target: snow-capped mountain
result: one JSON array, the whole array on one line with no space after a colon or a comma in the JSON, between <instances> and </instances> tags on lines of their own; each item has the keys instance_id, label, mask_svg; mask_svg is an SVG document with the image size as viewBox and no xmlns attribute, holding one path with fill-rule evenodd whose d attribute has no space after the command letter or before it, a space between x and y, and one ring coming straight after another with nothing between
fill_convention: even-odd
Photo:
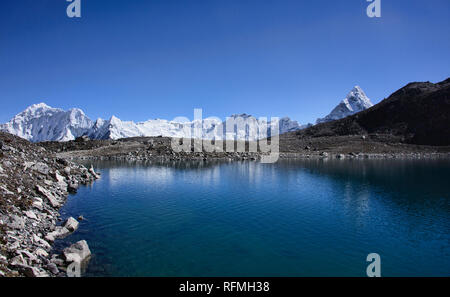
<instances>
[{"instance_id":1,"label":"snow-capped mountain","mask_svg":"<svg viewBox=\"0 0 450 297\"><path fill-rule=\"evenodd\" d=\"M350 92L345 99L342 100L339 105L336 106L329 115L325 116L327 117L317 119L316 123L318 124L332 121L344 118L369 108L373 106L372 102L370 100L359 86L355 86Z\"/></svg>"},{"instance_id":2,"label":"snow-capped mountain","mask_svg":"<svg viewBox=\"0 0 450 297\"><path fill-rule=\"evenodd\" d=\"M60 109L50 107L44 103L40 103L29 107L11 119L8 123L0 125L0 130L10 133L34 142L54 140L55 141L67 141L72 140L79 136L83 135L89 131L93 124L91 120L84 114L82 110L74 108L67 111Z\"/></svg>"},{"instance_id":3,"label":"snow-capped mountain","mask_svg":"<svg viewBox=\"0 0 450 297\"><path fill-rule=\"evenodd\" d=\"M182 137L188 134L191 128L192 122L183 123L173 122L158 119L154 120L150 120L143 122L135 123L131 121L123 121L113 115L109 120L98 119L88 134L91 139L116 139L132 137L149 137L153 136L176 137Z\"/></svg>"},{"instance_id":4,"label":"snow-capped mountain","mask_svg":"<svg viewBox=\"0 0 450 297\"><path fill-rule=\"evenodd\" d=\"M169 121L159 119L142 122L123 121L113 115L108 121L100 118L93 122L79 109L71 109L67 111L50 107L43 103L40 103L29 107L24 111L14 117L10 122L0 125L0 130L10 133L34 142L47 141L69 141L81 136L86 135L93 139L115 139L133 137L149 137L153 136L174 137L188 137L220 140L226 137L230 140L230 135L226 134L226 123L216 118L211 118L188 122ZM234 139L245 140L255 140L262 137L255 129L249 125L241 128L238 123L234 129ZM302 129L297 121L293 121L286 117L279 120L279 134ZM239 118L257 121L258 125L265 124L269 130L264 136L271 135L270 123L255 119L249 115L244 114L230 116L231 121ZM199 130L193 129L200 126Z\"/></svg>"},{"instance_id":5,"label":"snow-capped mountain","mask_svg":"<svg viewBox=\"0 0 450 297\"><path fill-rule=\"evenodd\" d=\"M88 136L93 139L119 139L119 138L160 136L181 138L186 137L221 140L226 138L227 132L226 125L227 121L222 122L218 119L211 118L203 119L203 124L199 121L185 122L169 121L159 119L136 123L129 121L122 121L114 116L108 120L98 119L89 133ZM234 127L232 137L239 140L255 140L261 137L256 128L250 125L241 127L238 118L245 120L243 121L255 120L258 124L258 126L267 127L268 131L263 137L270 135L270 124L254 118L250 115L244 114L230 116L230 119L236 121ZM301 129L297 121L293 121L286 117L279 120L279 126L280 134ZM199 125L202 127L198 136L193 128Z\"/></svg>"}]
</instances>

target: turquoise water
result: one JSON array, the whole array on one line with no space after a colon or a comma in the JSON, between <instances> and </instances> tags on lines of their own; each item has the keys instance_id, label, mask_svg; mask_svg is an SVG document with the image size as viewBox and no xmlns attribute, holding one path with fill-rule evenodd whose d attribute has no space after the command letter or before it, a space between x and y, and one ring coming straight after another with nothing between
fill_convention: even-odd
<instances>
[{"instance_id":1,"label":"turquoise water","mask_svg":"<svg viewBox=\"0 0 450 297\"><path fill-rule=\"evenodd\" d=\"M381 257L382 276L450 276L450 162L444 161L311 160L307 161L286 161L273 164L245 163L186 163L150 165L106 162L93 164L102 174L102 178L91 186L81 188L77 194L70 197L61 212L63 217L82 215L87 219L81 222L79 230L71 236L56 243L57 248L85 238L94 254L85 275L92 276L365 276L367 263L366 258L369 253L378 253Z\"/></svg>"}]
</instances>

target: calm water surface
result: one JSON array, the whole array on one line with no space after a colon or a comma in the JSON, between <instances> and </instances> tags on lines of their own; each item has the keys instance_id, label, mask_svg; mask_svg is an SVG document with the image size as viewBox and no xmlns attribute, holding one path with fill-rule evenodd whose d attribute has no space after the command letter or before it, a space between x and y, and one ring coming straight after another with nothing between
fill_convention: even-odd
<instances>
[{"instance_id":1,"label":"calm water surface","mask_svg":"<svg viewBox=\"0 0 450 297\"><path fill-rule=\"evenodd\" d=\"M197 163L165 164L93 163L102 174L102 178L91 186L80 188L78 194L71 196L61 212L63 217L84 215L85 219L73 235L56 243L56 247L60 248L81 239L87 240L93 253L86 275L91 276L365 276L367 254L374 252L381 255L382 276L450 276L450 161L409 161L343 160L329 161L281 161L276 164L242 163L205 164Z\"/></svg>"}]
</instances>

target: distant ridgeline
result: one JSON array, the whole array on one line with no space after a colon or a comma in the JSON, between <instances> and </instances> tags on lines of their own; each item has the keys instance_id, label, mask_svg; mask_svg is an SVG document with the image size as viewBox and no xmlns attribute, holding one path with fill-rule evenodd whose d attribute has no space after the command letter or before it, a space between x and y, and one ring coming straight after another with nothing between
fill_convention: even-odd
<instances>
[{"instance_id":1,"label":"distant ridgeline","mask_svg":"<svg viewBox=\"0 0 450 297\"><path fill-rule=\"evenodd\" d=\"M113 115L109 120L99 119L94 122L87 117L82 110L76 108L66 111L40 103L31 106L14 117L10 122L0 125L0 130L10 133L34 142L51 141L69 141L81 136L87 136L92 139L116 139L134 137L147 137L156 136L185 138L190 138L194 136L192 132L193 127L201 123L201 129L199 137L206 138L222 139L227 131L225 123L216 118L210 118L191 121L170 121L158 119L135 123L131 121L122 121ZM266 127L266 137L271 135L271 122L257 119L245 114L233 115L228 119L236 122L234 133L239 140L255 140L259 134L248 129L256 129L260 127ZM279 134L299 130L302 126L286 117L278 121ZM259 127L246 126L242 129L237 129L240 120L247 123L251 120L257 123Z\"/></svg>"}]
</instances>

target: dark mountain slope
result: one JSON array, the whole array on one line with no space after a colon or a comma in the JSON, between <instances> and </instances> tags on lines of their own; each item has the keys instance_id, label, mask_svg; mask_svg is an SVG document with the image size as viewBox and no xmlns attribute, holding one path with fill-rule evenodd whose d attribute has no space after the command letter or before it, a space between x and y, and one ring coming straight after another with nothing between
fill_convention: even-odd
<instances>
[{"instance_id":1,"label":"dark mountain slope","mask_svg":"<svg viewBox=\"0 0 450 297\"><path fill-rule=\"evenodd\" d=\"M394 93L388 98L371 108L349 117L339 120L314 126L296 133L299 136L314 137L377 134L382 134L392 138L399 142L414 144L429 145L450 145L450 78L442 82L435 84L428 82L411 83Z\"/></svg>"}]
</instances>

